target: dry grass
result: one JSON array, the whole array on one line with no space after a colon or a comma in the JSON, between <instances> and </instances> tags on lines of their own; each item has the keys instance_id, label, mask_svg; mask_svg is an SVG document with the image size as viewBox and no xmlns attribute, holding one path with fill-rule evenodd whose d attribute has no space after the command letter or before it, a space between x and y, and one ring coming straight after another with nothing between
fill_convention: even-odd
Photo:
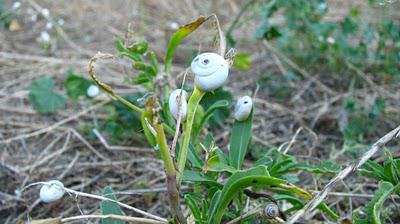
<instances>
[{"instance_id":1,"label":"dry grass","mask_svg":"<svg viewBox=\"0 0 400 224\"><path fill-rule=\"evenodd\" d=\"M108 116L101 106L110 102L106 96L98 97L96 105L87 105L83 102L69 103L66 109L51 115L38 115L28 101L28 91L30 80L40 76L52 77L57 81L58 91L62 91L62 83L65 77L65 72L71 65L77 72L87 74L88 61L97 51L113 53L113 36L125 36L129 22L135 39L147 38L159 58L164 54L168 38L173 31L168 27L171 22L182 24L200 15L217 14L225 31L240 10L242 1L178 1L166 0L126 1L95 0L83 1L38 1L36 6L49 8L52 20L64 19L65 24L51 33L55 41L49 50L41 49L36 41L48 20L39 16L37 22L32 22L27 11L35 2L26 0L17 14L22 30L14 32L1 29L0 36L0 216L0 223L14 223L27 217L40 218L60 216L65 217L82 214L90 214L99 210L99 202L88 199L66 197L63 201L48 205L38 202L38 190L35 186L21 193L22 188L32 182L54 179L58 179L71 189L99 194L104 186L111 185L117 191L126 191L134 189L150 189L145 191L137 190L131 195L121 195L118 200L166 218L169 214L164 191L165 179L162 164L151 150L132 142L121 142L115 147L106 146L100 139L90 140L81 132L83 124L99 122ZM246 13L243 20L248 22L234 33L240 50L252 51L253 68L245 73L233 72L227 87L235 92L252 94L257 87L256 81L266 73L278 76L287 69L296 70L307 78L290 84L296 94L287 102L274 101L269 98L270 90L263 88L258 91L255 101L256 111L253 142L270 147L283 145L284 150L308 160L318 160L335 159L345 164L348 160L343 155L343 151L331 151L333 146L340 148L343 142L342 135L338 132L337 115L342 111L342 100L350 95L370 105L379 94L385 96L387 116L380 117L376 131L369 137L370 143L398 125L400 114L400 83L376 85L371 75L355 70L355 74L371 81L367 87L356 90L333 86L335 77L330 77L323 74L310 74L303 68L289 62L287 57L268 44L254 40L253 34L260 21L257 15ZM198 49L211 49L215 31L210 25L199 31L179 49L174 70L176 74L184 70L188 61L187 56ZM99 72L102 80L116 88L121 93L135 92L139 89L123 83L124 78L134 76L129 64L122 60L117 63L106 63ZM364 197L356 197L347 204L339 202L345 198L339 195L328 197L329 204L342 212L341 216L348 216L353 208L365 202ZM358 180L353 177L334 190L351 194L360 193L369 194L372 182L358 188ZM329 13L326 19L336 20L346 13L350 7L348 1L331 1L339 9ZM303 185L310 189L320 190L326 182L304 175ZM221 127L215 131L219 145L225 150L229 137L228 130ZM360 153L365 149L360 145Z\"/></svg>"}]
</instances>

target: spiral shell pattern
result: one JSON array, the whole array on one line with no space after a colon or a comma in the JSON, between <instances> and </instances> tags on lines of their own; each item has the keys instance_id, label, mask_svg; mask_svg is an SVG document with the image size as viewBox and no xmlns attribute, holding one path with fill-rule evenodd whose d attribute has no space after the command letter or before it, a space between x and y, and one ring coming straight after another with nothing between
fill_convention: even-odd
<instances>
[{"instance_id":1,"label":"spiral shell pattern","mask_svg":"<svg viewBox=\"0 0 400 224\"><path fill-rule=\"evenodd\" d=\"M207 52L208 53L203 53L199 55L194 58L191 64L191 68L193 73L195 77L195 83L201 90L206 91L212 91L219 87L223 85L227 78L229 73L229 64L224 58L219 55L215 53Z\"/></svg>"},{"instance_id":2,"label":"spiral shell pattern","mask_svg":"<svg viewBox=\"0 0 400 224\"><path fill-rule=\"evenodd\" d=\"M264 209L264 215L268 218L272 219L277 217L279 214L279 209L277 205L273 203L270 203L269 205L268 203Z\"/></svg>"}]
</instances>

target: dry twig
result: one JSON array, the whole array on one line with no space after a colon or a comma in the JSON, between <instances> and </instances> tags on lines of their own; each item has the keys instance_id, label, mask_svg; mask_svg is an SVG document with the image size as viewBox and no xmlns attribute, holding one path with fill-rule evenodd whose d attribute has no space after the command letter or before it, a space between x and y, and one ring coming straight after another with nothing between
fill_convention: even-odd
<instances>
[{"instance_id":1,"label":"dry twig","mask_svg":"<svg viewBox=\"0 0 400 224\"><path fill-rule=\"evenodd\" d=\"M359 159L352 164L348 166L335 176L324 188L321 192L320 192L311 200L300 210L299 210L291 217L289 219L286 223L288 224L292 224L294 223L305 214L309 213L319 205L324 199L328 194L329 191L333 188L335 184L347 177L350 174L355 171L359 168L374 155L377 151L383 147L390 141L400 135L400 125L398 127L391 131L381 138L371 146L370 150L369 150Z\"/></svg>"}]
</instances>

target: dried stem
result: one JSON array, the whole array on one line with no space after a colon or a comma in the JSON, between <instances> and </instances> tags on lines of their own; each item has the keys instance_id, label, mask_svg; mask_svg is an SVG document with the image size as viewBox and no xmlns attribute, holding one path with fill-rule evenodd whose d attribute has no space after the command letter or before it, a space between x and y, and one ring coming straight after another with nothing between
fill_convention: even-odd
<instances>
[{"instance_id":1,"label":"dried stem","mask_svg":"<svg viewBox=\"0 0 400 224\"><path fill-rule=\"evenodd\" d=\"M181 122L182 120L182 102L183 92L183 88L186 78L187 72L188 74L188 69L185 70L185 71L181 85L181 90L179 96L177 97L178 107L178 117L176 123L176 128L174 136L171 147L171 156L174 157L175 157L175 151L176 145L179 135ZM185 98L184 100L186 100Z\"/></svg>"},{"instance_id":2,"label":"dried stem","mask_svg":"<svg viewBox=\"0 0 400 224\"><path fill-rule=\"evenodd\" d=\"M226 40L220 25L218 18L216 14L213 14L206 19L207 20L213 17L215 20L215 25L218 32L219 46L219 54L223 57L225 56L226 48Z\"/></svg>"},{"instance_id":3,"label":"dried stem","mask_svg":"<svg viewBox=\"0 0 400 224\"><path fill-rule=\"evenodd\" d=\"M94 56L92 57L89 63L89 73L91 77L100 88L111 96L115 98L130 108L134 111L141 113L143 112L143 109L138 107L135 105L131 103L116 93L115 93L111 87L106 84L102 82L97 78L94 66L97 60L100 59L109 59L114 57L110 54L106 54L99 52Z\"/></svg>"},{"instance_id":4,"label":"dried stem","mask_svg":"<svg viewBox=\"0 0 400 224\"><path fill-rule=\"evenodd\" d=\"M116 203L120 206L138 213L147 217L152 218L156 220L164 222L168 222L168 220L144 211L128 205L124 203L101 196L87 193L83 192L76 191L68 188L64 188L65 191L71 194L76 194L74 195L80 196L92 198L100 200L110 201Z\"/></svg>"},{"instance_id":5,"label":"dried stem","mask_svg":"<svg viewBox=\"0 0 400 224\"><path fill-rule=\"evenodd\" d=\"M93 214L91 215L83 215L70 217L64 218L61 219L61 223L66 223L75 221L83 219L108 219L119 220L123 221L139 223L150 224L161 224L166 223L168 222L159 221L151 219L135 217L125 216L109 214L111 215L103 215L97 214L99 215Z\"/></svg>"},{"instance_id":6,"label":"dried stem","mask_svg":"<svg viewBox=\"0 0 400 224\"><path fill-rule=\"evenodd\" d=\"M356 160L353 164L348 166L339 173L326 185L322 191L321 191L301 209L296 212L292 217L290 217L287 223L291 224L295 223L298 219L304 215L304 214L309 213L319 205L324 199L328 194L328 192L332 189L334 185L341 181L359 168L367 161L380 149L385 146L385 144L392 140L394 138L400 136L400 125L397 128L388 133L371 146L370 150L365 153L360 159Z\"/></svg>"}]
</instances>

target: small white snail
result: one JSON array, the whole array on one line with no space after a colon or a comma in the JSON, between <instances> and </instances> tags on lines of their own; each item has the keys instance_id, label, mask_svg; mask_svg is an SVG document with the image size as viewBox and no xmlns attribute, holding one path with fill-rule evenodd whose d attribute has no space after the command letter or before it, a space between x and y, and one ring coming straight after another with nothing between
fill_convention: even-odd
<instances>
[{"instance_id":1,"label":"small white snail","mask_svg":"<svg viewBox=\"0 0 400 224\"><path fill-rule=\"evenodd\" d=\"M95 84L94 86L93 84L89 86L87 90L87 95L90 97L94 97L99 94L99 89Z\"/></svg>"},{"instance_id":2,"label":"small white snail","mask_svg":"<svg viewBox=\"0 0 400 224\"><path fill-rule=\"evenodd\" d=\"M177 89L173 91L172 92L169 97L169 109L171 113L176 120L178 119L178 106L179 106L177 97L181 94L181 89ZM182 121L185 120L187 112L187 103L188 95L186 91L184 89L182 93L181 104L181 111Z\"/></svg>"},{"instance_id":3,"label":"small white snail","mask_svg":"<svg viewBox=\"0 0 400 224\"><path fill-rule=\"evenodd\" d=\"M50 203L58 200L64 196L65 191L63 183L57 180L51 180L42 185L41 189L40 190L40 198L43 202L48 203Z\"/></svg>"},{"instance_id":4,"label":"small white snail","mask_svg":"<svg viewBox=\"0 0 400 224\"><path fill-rule=\"evenodd\" d=\"M253 105L251 97L247 96L242 96L244 97L240 97L237 102L235 107L234 118L238 121L242 121L246 120L249 116L251 112Z\"/></svg>"},{"instance_id":5,"label":"small white snail","mask_svg":"<svg viewBox=\"0 0 400 224\"><path fill-rule=\"evenodd\" d=\"M264 209L264 215L268 218L273 219L271 218L276 218L279 214L279 209L277 205L273 203L270 203L269 205L268 203Z\"/></svg>"},{"instance_id":6,"label":"small white snail","mask_svg":"<svg viewBox=\"0 0 400 224\"><path fill-rule=\"evenodd\" d=\"M195 83L197 87L204 91L212 91L223 85L227 78L229 73L229 64L224 58L217 54L208 52L209 53L203 53L195 57L191 64L192 73L193 71L195 78Z\"/></svg>"}]
</instances>

